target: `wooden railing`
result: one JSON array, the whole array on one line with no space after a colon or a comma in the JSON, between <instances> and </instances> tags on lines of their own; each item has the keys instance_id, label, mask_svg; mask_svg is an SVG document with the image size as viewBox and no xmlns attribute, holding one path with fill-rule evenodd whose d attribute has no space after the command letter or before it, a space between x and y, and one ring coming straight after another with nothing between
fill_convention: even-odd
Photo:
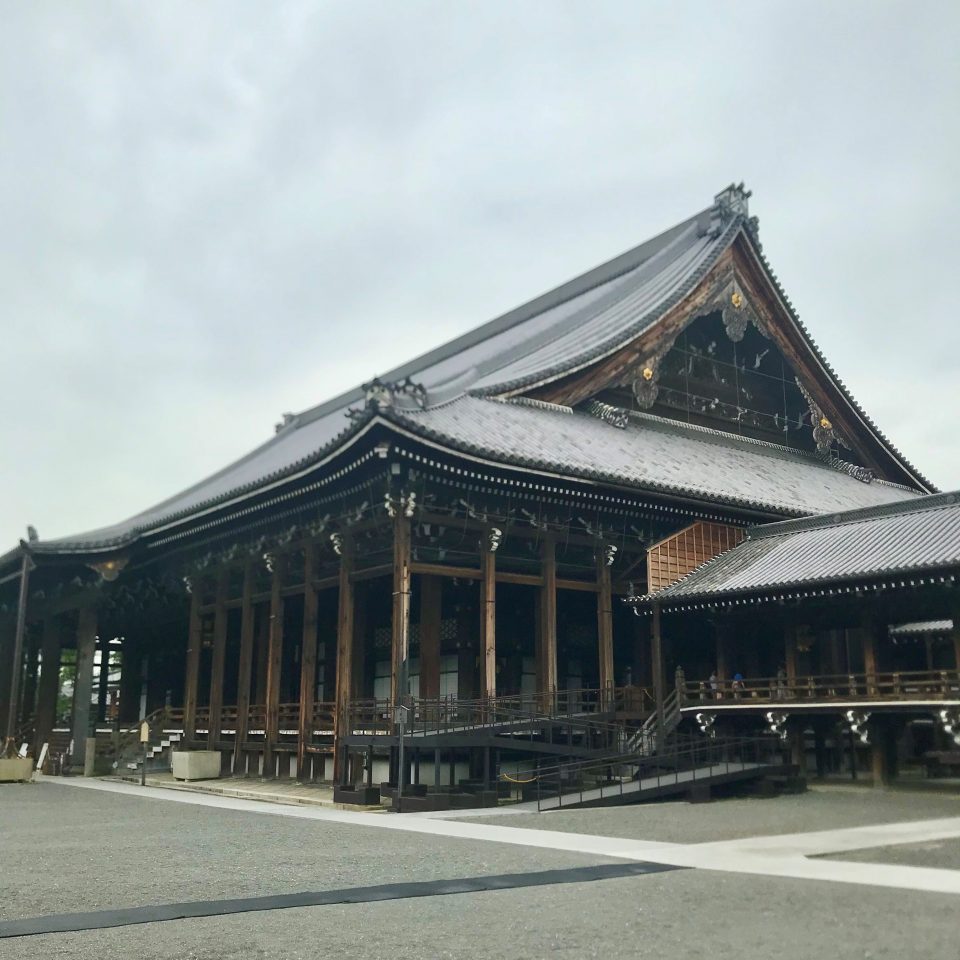
<instances>
[{"instance_id":1,"label":"wooden railing","mask_svg":"<svg viewBox=\"0 0 960 960\"><path fill-rule=\"evenodd\" d=\"M614 691L588 690L565 691L555 695L510 695L502 697L477 699L441 698L410 698L407 702L408 711L405 715L405 730L411 735L445 734L534 724L540 721L558 721L598 742L617 743L621 736L623 727L613 722L615 703ZM352 734L371 736L394 736L397 732L394 704L387 699L362 699L349 702L345 727Z\"/></svg>"},{"instance_id":2,"label":"wooden railing","mask_svg":"<svg viewBox=\"0 0 960 960\"><path fill-rule=\"evenodd\" d=\"M789 680L785 677L747 678L740 680L693 681L681 684L678 690L683 707L712 703L778 703L887 700L892 701L927 700L960 700L960 671L938 671L914 671L807 676Z\"/></svg>"},{"instance_id":3,"label":"wooden railing","mask_svg":"<svg viewBox=\"0 0 960 960\"><path fill-rule=\"evenodd\" d=\"M298 735L300 719L300 702L281 703L278 708L278 725L281 738L288 738ZM247 737L255 741L264 738L266 729L267 709L265 704L250 704L247 714ZM333 728L335 704L325 701L315 701L314 706L314 719L313 726L315 734L330 734ZM219 739L228 740L236 735L238 721L238 708L234 705L224 705L221 710ZM165 728L182 728L184 719L183 707L173 707L163 710ZM201 736L207 736L210 720L209 707L198 707L195 716L196 730L205 732Z\"/></svg>"}]
</instances>

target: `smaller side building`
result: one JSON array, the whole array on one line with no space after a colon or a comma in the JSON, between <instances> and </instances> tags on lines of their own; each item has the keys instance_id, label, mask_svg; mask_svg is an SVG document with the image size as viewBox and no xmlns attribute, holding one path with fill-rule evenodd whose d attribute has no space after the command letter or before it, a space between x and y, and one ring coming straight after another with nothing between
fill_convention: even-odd
<instances>
[{"instance_id":1,"label":"smaller side building","mask_svg":"<svg viewBox=\"0 0 960 960\"><path fill-rule=\"evenodd\" d=\"M634 599L636 613L652 616L654 645L673 684L664 695L664 722L696 724L704 733L739 732L764 727L792 742L795 761L805 768L815 763L817 775L845 772L854 778L869 770L877 783L888 782L904 764L924 765L928 774L960 772L960 494L954 491L881 506L751 527L741 542L696 565L688 561L692 528L650 548L648 595Z\"/></svg>"}]
</instances>

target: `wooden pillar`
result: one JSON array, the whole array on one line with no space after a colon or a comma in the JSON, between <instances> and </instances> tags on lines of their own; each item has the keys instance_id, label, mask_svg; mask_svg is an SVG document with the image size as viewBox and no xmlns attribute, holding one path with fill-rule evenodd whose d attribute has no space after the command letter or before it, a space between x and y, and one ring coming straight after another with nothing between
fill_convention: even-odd
<instances>
[{"instance_id":1,"label":"wooden pillar","mask_svg":"<svg viewBox=\"0 0 960 960\"><path fill-rule=\"evenodd\" d=\"M263 706L266 702L269 638L269 612L265 615L261 615L255 641L256 671L256 687L254 692L253 701L257 706Z\"/></svg>"},{"instance_id":2,"label":"wooden pillar","mask_svg":"<svg viewBox=\"0 0 960 960\"><path fill-rule=\"evenodd\" d=\"M360 699L364 697L365 685L367 627L368 613L367 606L368 592L374 587L374 581L360 581L353 585L352 665L351 670L352 677L349 689L349 699Z\"/></svg>"},{"instance_id":3,"label":"wooden pillar","mask_svg":"<svg viewBox=\"0 0 960 960\"><path fill-rule=\"evenodd\" d=\"M316 691L317 638L318 614L318 594L313 584L316 548L314 544L308 543L305 548L304 567L305 584L301 662L298 745L297 760L297 776L299 780L304 780L307 745L313 740L314 706Z\"/></svg>"},{"instance_id":4,"label":"wooden pillar","mask_svg":"<svg viewBox=\"0 0 960 960\"><path fill-rule=\"evenodd\" d=\"M229 585L229 571L223 569L218 578L216 592L212 657L211 662L209 697L208 748L215 751L220 740L222 721L223 691L227 630L227 613L226 604Z\"/></svg>"},{"instance_id":5,"label":"wooden pillar","mask_svg":"<svg viewBox=\"0 0 960 960\"><path fill-rule=\"evenodd\" d=\"M22 670L22 652L26 623L29 589L29 578L33 565L29 554L24 550L21 566L16 623L12 640L12 655L9 662L11 666L8 689L5 736L6 736L5 752L11 752L18 748L14 741L16 732Z\"/></svg>"},{"instance_id":6,"label":"wooden pillar","mask_svg":"<svg viewBox=\"0 0 960 960\"><path fill-rule=\"evenodd\" d=\"M614 685L613 626L611 572L602 545L598 545L596 560L597 583L598 587L597 595L599 679L603 700L612 703Z\"/></svg>"},{"instance_id":7,"label":"wooden pillar","mask_svg":"<svg viewBox=\"0 0 960 960\"><path fill-rule=\"evenodd\" d=\"M202 585L199 579L193 585L191 593L184 687L184 713L183 720L184 730L183 735L185 744L189 745L196 737L196 714L197 710L200 658L202 641L200 608L202 597Z\"/></svg>"},{"instance_id":8,"label":"wooden pillar","mask_svg":"<svg viewBox=\"0 0 960 960\"><path fill-rule=\"evenodd\" d=\"M287 558L282 555L275 555L272 574L269 619L269 636L267 660L266 703L266 717L263 759L264 768L263 773L264 777L273 777L274 751L279 738L279 711L283 646L284 604L282 592L283 579Z\"/></svg>"},{"instance_id":9,"label":"wooden pillar","mask_svg":"<svg viewBox=\"0 0 960 960\"><path fill-rule=\"evenodd\" d=\"M13 620L4 618L0 622L0 734L6 735L10 698L13 676L13 657L15 626ZM0 744L0 756L3 755L2 744Z\"/></svg>"},{"instance_id":10,"label":"wooden pillar","mask_svg":"<svg viewBox=\"0 0 960 960\"><path fill-rule=\"evenodd\" d=\"M351 538L345 536L342 541L339 576L338 621L336 668L334 782L344 784L349 774L347 760L341 747L341 738L349 733L349 705L352 695L354 620L354 589L351 579L353 568L353 543Z\"/></svg>"},{"instance_id":11,"label":"wooden pillar","mask_svg":"<svg viewBox=\"0 0 960 960\"><path fill-rule=\"evenodd\" d=\"M797 683L798 671L798 628L796 624L788 624L784 629L784 665L788 688L794 689Z\"/></svg>"},{"instance_id":12,"label":"wooden pillar","mask_svg":"<svg viewBox=\"0 0 960 960\"><path fill-rule=\"evenodd\" d=\"M99 647L100 656L98 678L98 689L96 718L98 722L105 722L107 718L107 704L109 683L110 645L112 630L108 627L101 631Z\"/></svg>"},{"instance_id":13,"label":"wooden pillar","mask_svg":"<svg viewBox=\"0 0 960 960\"><path fill-rule=\"evenodd\" d=\"M420 698L431 699L439 697L440 685L440 655L441 643L440 638L442 614L442 592L443 582L441 576L422 575L420 581Z\"/></svg>"},{"instance_id":14,"label":"wooden pillar","mask_svg":"<svg viewBox=\"0 0 960 960\"><path fill-rule=\"evenodd\" d=\"M863 644L864 671L866 675L867 694L871 695L876 693L876 678L878 662L876 639L876 631L875 622L871 619L867 619L862 632Z\"/></svg>"},{"instance_id":15,"label":"wooden pillar","mask_svg":"<svg viewBox=\"0 0 960 960\"><path fill-rule=\"evenodd\" d=\"M730 626L725 623L718 623L715 628L715 646L716 674L718 683L722 688L723 682L729 680L729 648Z\"/></svg>"},{"instance_id":16,"label":"wooden pillar","mask_svg":"<svg viewBox=\"0 0 960 960\"><path fill-rule=\"evenodd\" d=\"M86 741L91 735L91 725L90 718L94 664L97 635L97 619L96 610L90 606L79 610L76 640L76 660L73 705L73 750L71 766L74 771L84 771L85 761Z\"/></svg>"},{"instance_id":17,"label":"wooden pillar","mask_svg":"<svg viewBox=\"0 0 960 960\"><path fill-rule=\"evenodd\" d=\"M960 672L960 605L953 608L952 617L953 624L951 634L953 645L955 660L955 669Z\"/></svg>"},{"instance_id":18,"label":"wooden pillar","mask_svg":"<svg viewBox=\"0 0 960 960\"><path fill-rule=\"evenodd\" d=\"M26 638L26 658L20 710L20 721L23 726L29 725L31 719L35 717L36 695L39 653L39 639L35 630L30 630Z\"/></svg>"},{"instance_id":19,"label":"wooden pillar","mask_svg":"<svg viewBox=\"0 0 960 960\"><path fill-rule=\"evenodd\" d=\"M38 757L43 744L49 740L56 718L56 711L59 688L61 641L62 622L53 616L43 621L43 631L41 645L41 661L34 740L34 756Z\"/></svg>"},{"instance_id":20,"label":"wooden pillar","mask_svg":"<svg viewBox=\"0 0 960 960\"><path fill-rule=\"evenodd\" d=\"M651 656L653 676L654 694L659 728L662 732L665 717L664 708L665 686L661 624L661 612L659 603L653 602L652 607Z\"/></svg>"},{"instance_id":21,"label":"wooden pillar","mask_svg":"<svg viewBox=\"0 0 960 960\"><path fill-rule=\"evenodd\" d=\"M407 662L409 654L410 559L410 520L403 515L403 505L398 505L393 524L394 547L393 556L393 596L391 642L392 652L391 675L391 700L394 704L407 695L406 678Z\"/></svg>"},{"instance_id":22,"label":"wooden pillar","mask_svg":"<svg viewBox=\"0 0 960 960\"><path fill-rule=\"evenodd\" d=\"M248 564L245 569L242 591L241 610L241 625L237 693L237 713L234 752L233 770L235 775L242 771L244 755L244 744L248 735L250 698L255 628L255 609L252 602L254 573L253 564Z\"/></svg>"},{"instance_id":23,"label":"wooden pillar","mask_svg":"<svg viewBox=\"0 0 960 960\"><path fill-rule=\"evenodd\" d=\"M538 620L537 671L541 708L545 712L554 712L557 687L557 638L556 634L557 616L556 561L554 538L550 534L546 534L541 543L541 573L544 582L540 590L539 616Z\"/></svg>"},{"instance_id":24,"label":"wooden pillar","mask_svg":"<svg viewBox=\"0 0 960 960\"><path fill-rule=\"evenodd\" d=\"M497 696L496 683L496 572L495 553L485 546L481 545L480 615L481 619L481 678L482 684L481 697L492 699Z\"/></svg>"}]
</instances>

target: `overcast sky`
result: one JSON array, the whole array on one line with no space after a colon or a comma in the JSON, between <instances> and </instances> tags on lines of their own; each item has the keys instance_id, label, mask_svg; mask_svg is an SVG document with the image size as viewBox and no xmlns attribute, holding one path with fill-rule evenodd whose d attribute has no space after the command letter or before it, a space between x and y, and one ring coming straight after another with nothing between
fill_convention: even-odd
<instances>
[{"instance_id":1,"label":"overcast sky","mask_svg":"<svg viewBox=\"0 0 960 960\"><path fill-rule=\"evenodd\" d=\"M29 3L0 0L0 370L4 411L0 423L0 552L14 545L32 522L47 539L118 521L185 487L270 437L281 413L312 405L550 288L703 208L731 180L747 181L766 253L808 327L854 395L904 454L942 488L960 488L960 447L956 435L960 343L955 286L960 232L960 62L956 50L960 3L860 3L426 2Z\"/></svg>"}]
</instances>

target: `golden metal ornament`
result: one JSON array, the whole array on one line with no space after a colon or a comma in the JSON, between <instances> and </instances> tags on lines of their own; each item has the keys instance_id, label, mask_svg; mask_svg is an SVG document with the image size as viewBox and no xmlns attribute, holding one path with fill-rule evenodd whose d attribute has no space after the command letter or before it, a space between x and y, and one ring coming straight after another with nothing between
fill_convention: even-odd
<instances>
[{"instance_id":1,"label":"golden metal ornament","mask_svg":"<svg viewBox=\"0 0 960 960\"><path fill-rule=\"evenodd\" d=\"M731 303L735 309L741 309L743 302L743 297L738 291L734 291L731 296Z\"/></svg>"},{"instance_id":2,"label":"golden metal ornament","mask_svg":"<svg viewBox=\"0 0 960 960\"><path fill-rule=\"evenodd\" d=\"M642 372L642 376L644 380L649 381L653 379L654 373L653 369L649 366L643 368Z\"/></svg>"},{"instance_id":3,"label":"golden metal ornament","mask_svg":"<svg viewBox=\"0 0 960 960\"><path fill-rule=\"evenodd\" d=\"M819 422L820 426L825 430L832 430L832 424L830 420L824 416L822 416Z\"/></svg>"}]
</instances>

